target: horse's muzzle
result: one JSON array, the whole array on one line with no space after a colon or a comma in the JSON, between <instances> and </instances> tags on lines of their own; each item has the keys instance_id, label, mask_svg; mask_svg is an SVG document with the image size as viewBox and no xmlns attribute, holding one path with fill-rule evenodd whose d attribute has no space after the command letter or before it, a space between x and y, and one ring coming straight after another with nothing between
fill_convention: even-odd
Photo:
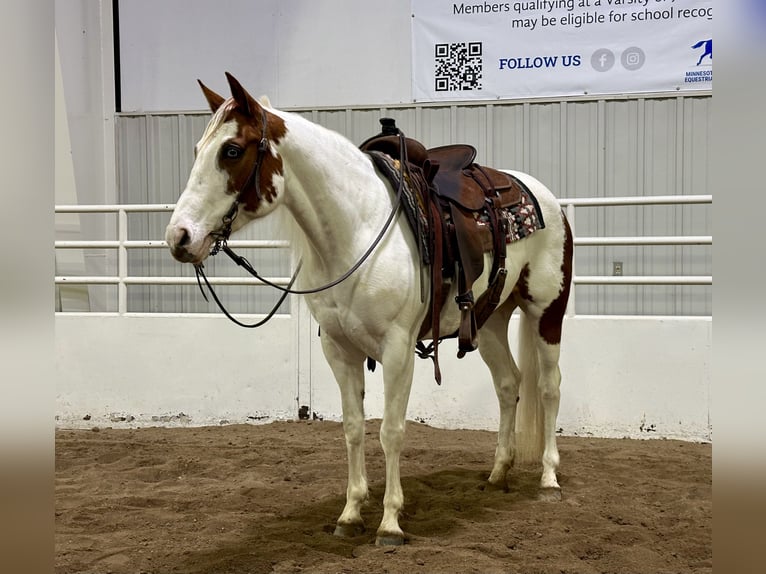
<instances>
[{"instance_id":1,"label":"horse's muzzle","mask_svg":"<svg viewBox=\"0 0 766 574\"><path fill-rule=\"evenodd\" d=\"M166 233L166 241L173 257L179 262L196 264L200 263L207 257L212 240L209 236L204 239L200 242L194 242L190 233L187 229L182 226L168 226Z\"/></svg>"}]
</instances>

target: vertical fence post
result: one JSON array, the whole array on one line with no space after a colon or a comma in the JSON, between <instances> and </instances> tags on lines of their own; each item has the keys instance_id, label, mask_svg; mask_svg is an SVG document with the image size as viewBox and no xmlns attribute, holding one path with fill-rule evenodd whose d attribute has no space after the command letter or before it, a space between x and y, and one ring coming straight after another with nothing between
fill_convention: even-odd
<instances>
[{"instance_id":1,"label":"vertical fence post","mask_svg":"<svg viewBox=\"0 0 766 574\"><path fill-rule=\"evenodd\" d=\"M119 279L118 288L118 312L121 316L127 313L127 284L124 282L128 274L128 251L125 243L128 239L128 224L127 211L123 208L118 209L118 238L119 242L118 253L118 275Z\"/></svg>"},{"instance_id":2,"label":"vertical fence post","mask_svg":"<svg viewBox=\"0 0 766 574\"><path fill-rule=\"evenodd\" d=\"M568 203L566 207L566 216L572 232L572 236L573 242L576 235L575 208L574 203ZM567 317L573 317L576 315L575 302L575 290L576 286L573 281L570 288L569 298L565 313ZM573 253L572 270L572 278L576 277L575 262L575 258Z\"/></svg>"}]
</instances>

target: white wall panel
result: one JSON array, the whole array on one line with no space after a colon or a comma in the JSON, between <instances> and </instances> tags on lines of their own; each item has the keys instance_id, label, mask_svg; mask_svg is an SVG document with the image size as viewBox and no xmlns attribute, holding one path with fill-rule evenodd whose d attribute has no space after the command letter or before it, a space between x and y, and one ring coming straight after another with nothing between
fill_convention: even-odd
<instances>
[{"instance_id":1,"label":"white wall panel","mask_svg":"<svg viewBox=\"0 0 766 574\"><path fill-rule=\"evenodd\" d=\"M410 0L258 0L221 0L214 3L185 0L128 0L120 3L122 106L123 111L176 111L198 109L199 93L195 80L199 78L213 89L222 93L227 90L224 71L231 72L257 95L267 94L275 105L286 107L399 103L411 101Z\"/></svg>"},{"instance_id":2,"label":"white wall panel","mask_svg":"<svg viewBox=\"0 0 766 574\"><path fill-rule=\"evenodd\" d=\"M137 424L158 426L171 424L216 425L223 421L248 422L250 417L266 416L267 420L297 418L298 403L296 322L288 317L277 318L259 330L239 329L223 317L199 318L60 316L56 318L56 414L60 425L69 427L113 424L119 417L134 418ZM82 421L88 414L90 422Z\"/></svg>"},{"instance_id":3,"label":"white wall panel","mask_svg":"<svg viewBox=\"0 0 766 574\"><path fill-rule=\"evenodd\" d=\"M561 350L561 403L557 426L566 435L643 438L663 437L690 440L711 440L711 392L710 359L712 347L712 320L708 318L681 319L632 317L576 317L565 321ZM499 408L488 370L477 354L468 354L462 359L456 358L456 342L444 341L440 349L440 362L443 378L441 387L434 383L432 361L416 359L414 379L407 417L439 427L497 430L499 422ZM319 415L334 420L341 420L340 396L329 368L322 359L318 340L312 339L313 355L321 358L312 367L313 410ZM375 373L367 373L365 412L368 417L382 417L384 403L382 373L379 367ZM514 318L508 327L513 349L517 348L518 321Z\"/></svg>"},{"instance_id":4,"label":"white wall panel","mask_svg":"<svg viewBox=\"0 0 766 574\"><path fill-rule=\"evenodd\" d=\"M520 104L493 105L492 112L493 127L492 132L493 136L491 142L492 147L491 152L494 166L502 166L506 168L512 168L516 165L522 172L527 169L525 162L526 152L525 144L526 132L524 122L524 112L525 106ZM562 197L561 192L557 192L557 196Z\"/></svg>"},{"instance_id":5,"label":"white wall panel","mask_svg":"<svg viewBox=\"0 0 766 574\"><path fill-rule=\"evenodd\" d=\"M126 427L182 424L194 426L254 420L296 419L300 404L327 420L341 420L340 391L321 352L315 323L302 329L311 335L305 343L311 350L298 353L296 317L282 317L255 331L240 329L221 318L101 317L56 316L57 397L55 411L60 427L104 425ZM565 321L562 348L562 395L558 426L565 435L711 440L711 382L712 320L708 318L575 318ZM415 376L407 417L439 427L496 430L499 420L498 407L489 372L475 352L457 360L455 340L445 342L440 351L443 385L435 385L431 360L416 360ZM365 410L367 417L381 417L384 406L381 368L367 375ZM299 388L299 371L305 371L311 387ZM509 333L515 348L518 321L512 320ZM119 417L133 418L120 423Z\"/></svg>"}]
</instances>

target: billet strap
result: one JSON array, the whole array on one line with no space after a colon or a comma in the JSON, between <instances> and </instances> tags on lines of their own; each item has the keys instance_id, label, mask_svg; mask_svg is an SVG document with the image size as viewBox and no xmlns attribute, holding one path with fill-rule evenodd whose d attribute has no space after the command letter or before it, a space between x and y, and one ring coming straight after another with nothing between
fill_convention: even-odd
<instances>
[{"instance_id":1,"label":"billet strap","mask_svg":"<svg viewBox=\"0 0 766 574\"><path fill-rule=\"evenodd\" d=\"M480 329L496 309L500 301L500 297L504 288L508 271L504 267L499 269L494 281L488 288L479 298L475 305L474 310L476 324L478 329Z\"/></svg>"}]
</instances>

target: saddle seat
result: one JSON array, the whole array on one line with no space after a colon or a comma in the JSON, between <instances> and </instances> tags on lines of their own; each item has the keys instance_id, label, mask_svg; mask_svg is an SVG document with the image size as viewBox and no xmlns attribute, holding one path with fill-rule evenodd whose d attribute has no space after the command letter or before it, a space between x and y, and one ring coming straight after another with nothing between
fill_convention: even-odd
<instances>
[{"instance_id":1,"label":"saddle seat","mask_svg":"<svg viewBox=\"0 0 766 574\"><path fill-rule=\"evenodd\" d=\"M432 192L470 211L480 211L488 200L495 202L500 207L506 207L517 204L521 199L521 190L513 177L504 172L474 163L477 152L473 146L468 144L453 144L426 149L419 141L405 137L405 161L421 169L426 180L429 184L433 183ZM383 135L369 139L359 147L364 151L380 151L397 160L402 160L401 141L397 135Z\"/></svg>"},{"instance_id":2,"label":"saddle seat","mask_svg":"<svg viewBox=\"0 0 766 574\"><path fill-rule=\"evenodd\" d=\"M510 175L501 171L474 163L476 149L468 144L454 144L428 149L429 160L439 166L434 178L435 193L471 211L480 211L488 200L495 203L499 207L506 207L517 204L521 199L521 190Z\"/></svg>"},{"instance_id":3,"label":"saddle seat","mask_svg":"<svg viewBox=\"0 0 766 574\"><path fill-rule=\"evenodd\" d=\"M438 161L441 169L445 171L459 171L470 167L474 162L476 155L476 150L472 145L466 144L452 144L431 148L427 150L429 159Z\"/></svg>"},{"instance_id":4,"label":"saddle seat","mask_svg":"<svg viewBox=\"0 0 766 574\"><path fill-rule=\"evenodd\" d=\"M416 140L404 137L391 118L381 118L382 133L367 140L359 146L363 152L382 152L397 161L405 163L407 180L419 196L428 220L428 243L434 248L431 263L431 305L417 337L420 342L430 331L433 345L428 349L418 342L419 355L433 357L437 384L441 379L438 363L438 343L441 338L458 337L458 358L477 348L476 333L497 306L505 282L506 224L499 211L521 202L522 190L519 181L509 174L475 163L476 149L468 144L453 144L428 149ZM458 288L457 303L461 312L459 332L446 335L439 333L439 317L448 292L444 282L456 279ZM487 291L475 302L472 290L473 282L483 273L485 255L492 252L492 264Z\"/></svg>"}]
</instances>

